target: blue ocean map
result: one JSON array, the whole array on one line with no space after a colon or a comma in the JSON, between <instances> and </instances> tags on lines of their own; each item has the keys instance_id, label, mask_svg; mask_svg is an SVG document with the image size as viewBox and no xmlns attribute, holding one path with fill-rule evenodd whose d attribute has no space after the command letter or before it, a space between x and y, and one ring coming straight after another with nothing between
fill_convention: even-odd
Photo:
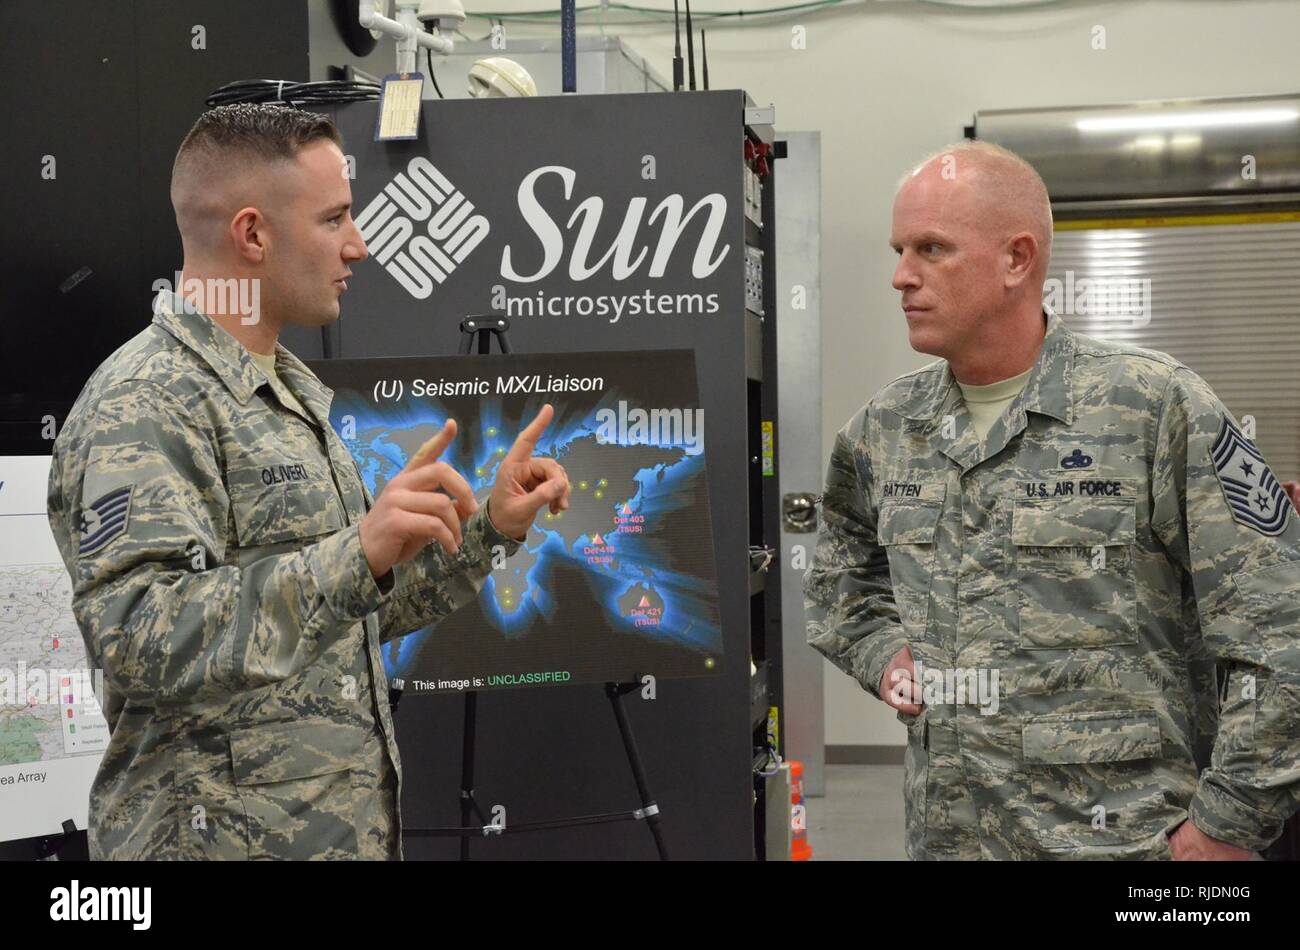
<instances>
[{"instance_id":1,"label":"blue ocean map","mask_svg":"<svg viewBox=\"0 0 1300 950\"><path fill-rule=\"evenodd\" d=\"M681 647L699 656L700 673L711 668L722 647L713 579L674 569L684 544L699 532L698 507L707 511L703 454L680 444L647 444L624 437L614 440L598 426L597 411L615 400L609 393L600 405L569 411L557 400L557 412L534 454L556 458L567 470L571 485L570 508L553 515L544 508L518 552L486 579L479 601L483 621L505 641L520 641L555 618L558 592L548 583L560 566L585 572L589 592L566 587L566 596L589 596L597 617L617 637L644 638ZM340 389L332 406L331 421L337 431L356 434L343 440L356 460L363 480L375 497L449 417L456 418L459 432L442 458L466 478L481 505L490 493L500 461L541 402L508 419L501 397L476 399L477 419L463 418L435 398L389 404L380 411L357 391ZM382 655L389 678L410 676L440 625L433 625L386 644Z\"/></svg>"}]
</instances>

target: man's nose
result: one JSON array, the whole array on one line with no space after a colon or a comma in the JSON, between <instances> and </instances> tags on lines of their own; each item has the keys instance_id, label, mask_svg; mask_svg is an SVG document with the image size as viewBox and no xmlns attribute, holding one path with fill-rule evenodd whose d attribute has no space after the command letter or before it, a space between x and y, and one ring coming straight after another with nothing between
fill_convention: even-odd
<instances>
[{"instance_id":1,"label":"man's nose","mask_svg":"<svg viewBox=\"0 0 1300 950\"><path fill-rule=\"evenodd\" d=\"M906 251L900 257L891 282L894 289L901 291L906 289L919 287L919 281Z\"/></svg>"},{"instance_id":2,"label":"man's nose","mask_svg":"<svg viewBox=\"0 0 1300 950\"><path fill-rule=\"evenodd\" d=\"M345 247L345 257L349 260L358 262L363 261L369 257L369 253L359 229L353 221L352 228L354 232L354 236Z\"/></svg>"}]
</instances>

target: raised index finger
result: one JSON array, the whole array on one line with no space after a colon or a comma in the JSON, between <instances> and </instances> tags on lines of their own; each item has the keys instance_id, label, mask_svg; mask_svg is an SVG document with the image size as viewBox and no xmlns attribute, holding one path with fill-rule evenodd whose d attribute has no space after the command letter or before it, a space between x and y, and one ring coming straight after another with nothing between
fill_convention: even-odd
<instances>
[{"instance_id":1,"label":"raised index finger","mask_svg":"<svg viewBox=\"0 0 1300 950\"><path fill-rule=\"evenodd\" d=\"M436 465L426 465L409 474L404 486L414 491L431 491L444 490L457 504L457 514L465 521L478 507L471 488L462 475L449 465L444 464L444 469L438 469Z\"/></svg>"},{"instance_id":2,"label":"raised index finger","mask_svg":"<svg viewBox=\"0 0 1300 950\"><path fill-rule=\"evenodd\" d=\"M547 427L553 416L553 407L549 403L544 405L532 422L522 431L507 454L504 461L517 462L523 462L531 458L540 437Z\"/></svg>"},{"instance_id":3,"label":"raised index finger","mask_svg":"<svg viewBox=\"0 0 1300 950\"><path fill-rule=\"evenodd\" d=\"M437 460L456 435L457 428L454 419L448 419L441 430L420 447L405 466L404 471L410 471L425 463Z\"/></svg>"}]
</instances>

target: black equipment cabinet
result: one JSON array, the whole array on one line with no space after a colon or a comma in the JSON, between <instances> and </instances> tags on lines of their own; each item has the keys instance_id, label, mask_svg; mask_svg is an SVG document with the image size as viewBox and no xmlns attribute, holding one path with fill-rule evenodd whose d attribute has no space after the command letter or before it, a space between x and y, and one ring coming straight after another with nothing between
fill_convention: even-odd
<instances>
[{"instance_id":1,"label":"black equipment cabinet","mask_svg":"<svg viewBox=\"0 0 1300 950\"><path fill-rule=\"evenodd\" d=\"M631 692L625 700L672 858L762 858L765 801L754 778L755 751L767 744L768 708L781 706L779 557L760 573L751 569L750 549L779 544L779 475L775 463L776 404L774 221L775 142L743 91L425 101L418 141L374 143L375 104L349 104L332 110L354 167L353 210L373 256L355 267L340 322L323 332L294 327L282 340L303 358L444 355L458 351L461 320L470 314L504 313L510 320L510 345L521 353L690 348L695 352L704 428L724 652L717 675L658 682L654 701ZM577 686L484 693L477 704L475 779L480 803L505 805L510 822L526 823L620 806L635 794L601 688ZM405 773L404 821L413 827L455 826L462 703L457 695L406 698L398 709L397 726ZM654 858L651 837L632 825L505 835L472 847L472 859L547 857ZM405 844L410 857L454 857L456 841L410 837Z\"/></svg>"}]
</instances>

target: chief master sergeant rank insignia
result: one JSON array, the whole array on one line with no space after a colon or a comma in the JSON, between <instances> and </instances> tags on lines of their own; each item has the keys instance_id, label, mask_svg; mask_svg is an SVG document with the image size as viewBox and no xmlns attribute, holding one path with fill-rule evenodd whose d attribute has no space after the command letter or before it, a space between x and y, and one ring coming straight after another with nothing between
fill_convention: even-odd
<instances>
[{"instance_id":1,"label":"chief master sergeant rank insignia","mask_svg":"<svg viewBox=\"0 0 1300 950\"><path fill-rule=\"evenodd\" d=\"M1263 457L1225 415L1211 453L1216 472L1234 518L1239 524L1254 529L1267 536L1278 536L1285 529L1291 506L1285 492L1264 461Z\"/></svg>"}]
</instances>

